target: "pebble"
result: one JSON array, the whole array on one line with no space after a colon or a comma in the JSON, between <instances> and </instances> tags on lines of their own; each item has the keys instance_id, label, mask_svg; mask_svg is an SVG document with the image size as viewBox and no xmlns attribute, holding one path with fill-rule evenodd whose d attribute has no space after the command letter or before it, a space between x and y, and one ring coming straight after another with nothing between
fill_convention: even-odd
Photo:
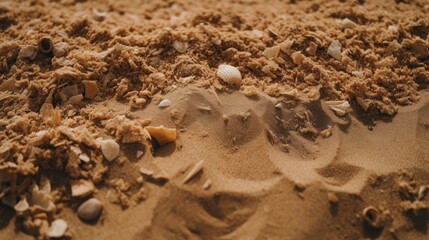
<instances>
[{"instance_id":1,"label":"pebble","mask_svg":"<svg viewBox=\"0 0 429 240\"><path fill-rule=\"evenodd\" d=\"M101 143L101 149L104 156L108 161L111 161L118 157L120 152L119 146L117 142L112 139L108 139L106 140L102 140Z\"/></svg>"},{"instance_id":2,"label":"pebble","mask_svg":"<svg viewBox=\"0 0 429 240\"><path fill-rule=\"evenodd\" d=\"M103 208L103 204L97 199L95 198L91 198L86 201L79 206L77 213L79 218L83 220L89 221L96 220L101 214Z\"/></svg>"}]
</instances>

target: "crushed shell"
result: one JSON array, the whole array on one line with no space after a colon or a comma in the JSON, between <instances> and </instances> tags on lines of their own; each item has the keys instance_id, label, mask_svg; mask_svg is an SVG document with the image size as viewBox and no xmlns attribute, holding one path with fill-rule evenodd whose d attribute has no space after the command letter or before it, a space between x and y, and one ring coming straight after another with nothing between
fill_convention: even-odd
<instances>
[{"instance_id":1,"label":"crushed shell","mask_svg":"<svg viewBox=\"0 0 429 240\"><path fill-rule=\"evenodd\" d=\"M164 145L168 143L173 142L177 139L177 132L175 128L167 128L163 126L155 127L150 126L145 128L152 138L154 138L160 145Z\"/></svg>"}]
</instances>

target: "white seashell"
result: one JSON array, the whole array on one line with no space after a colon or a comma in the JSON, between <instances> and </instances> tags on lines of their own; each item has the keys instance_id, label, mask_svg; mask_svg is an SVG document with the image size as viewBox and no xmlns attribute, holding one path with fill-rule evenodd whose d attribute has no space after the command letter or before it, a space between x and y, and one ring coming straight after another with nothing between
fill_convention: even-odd
<instances>
[{"instance_id":1,"label":"white seashell","mask_svg":"<svg viewBox=\"0 0 429 240\"><path fill-rule=\"evenodd\" d=\"M277 59L278 56L280 52L280 47L278 46L273 46L275 47L267 48L265 49L263 53L264 56L269 60Z\"/></svg>"},{"instance_id":2,"label":"white seashell","mask_svg":"<svg viewBox=\"0 0 429 240\"><path fill-rule=\"evenodd\" d=\"M136 152L136 157L139 158L143 155L144 152L139 150ZM147 132L147 131L146 130L146 132Z\"/></svg>"},{"instance_id":3,"label":"white seashell","mask_svg":"<svg viewBox=\"0 0 429 240\"><path fill-rule=\"evenodd\" d=\"M166 99L163 100L157 105L161 108L165 108L170 106L171 104L170 100Z\"/></svg>"},{"instance_id":4,"label":"white seashell","mask_svg":"<svg viewBox=\"0 0 429 240\"><path fill-rule=\"evenodd\" d=\"M337 40L336 40L332 42L328 48L327 53L331 56L340 61L341 59L341 50L342 46L340 42Z\"/></svg>"},{"instance_id":5,"label":"white seashell","mask_svg":"<svg viewBox=\"0 0 429 240\"><path fill-rule=\"evenodd\" d=\"M237 68L230 65L222 64L220 65L219 66L217 72L217 76L223 80L225 82L229 84L238 84L241 82L242 78L242 76L240 72Z\"/></svg>"},{"instance_id":6,"label":"white seashell","mask_svg":"<svg viewBox=\"0 0 429 240\"><path fill-rule=\"evenodd\" d=\"M394 25L389 25L387 30L391 32L396 33L398 32L398 28Z\"/></svg>"},{"instance_id":7,"label":"white seashell","mask_svg":"<svg viewBox=\"0 0 429 240\"><path fill-rule=\"evenodd\" d=\"M194 166L189 172L185 178L184 177L183 183L187 183L189 181L200 172L203 168L204 160L199 161L197 164L194 165Z\"/></svg>"},{"instance_id":8,"label":"white seashell","mask_svg":"<svg viewBox=\"0 0 429 240\"><path fill-rule=\"evenodd\" d=\"M89 156L85 153L83 153L79 155L79 159L82 161L86 163L88 163L90 160Z\"/></svg>"},{"instance_id":9,"label":"white seashell","mask_svg":"<svg viewBox=\"0 0 429 240\"><path fill-rule=\"evenodd\" d=\"M175 41L174 41L172 45L175 50L180 53L184 53L186 52L188 48L188 44L187 42Z\"/></svg>"},{"instance_id":10,"label":"white seashell","mask_svg":"<svg viewBox=\"0 0 429 240\"><path fill-rule=\"evenodd\" d=\"M100 215L103 209L103 205L99 200L95 198L91 198L86 201L79 206L77 213L79 218L83 220L91 221L97 219Z\"/></svg>"},{"instance_id":11,"label":"white seashell","mask_svg":"<svg viewBox=\"0 0 429 240\"><path fill-rule=\"evenodd\" d=\"M344 19L340 21L340 25L341 29L352 28L356 27L357 26L356 23L355 23L349 19L348 18L344 18Z\"/></svg>"},{"instance_id":12,"label":"white seashell","mask_svg":"<svg viewBox=\"0 0 429 240\"><path fill-rule=\"evenodd\" d=\"M29 59L34 60L36 58L38 49L34 46L24 46L20 51L17 58L19 59L26 58L31 58Z\"/></svg>"},{"instance_id":13,"label":"white seashell","mask_svg":"<svg viewBox=\"0 0 429 240\"><path fill-rule=\"evenodd\" d=\"M87 180L79 179L81 180L72 181L71 186L72 197L85 197L93 193L95 189L95 188L94 184L90 181L85 181Z\"/></svg>"},{"instance_id":14,"label":"white seashell","mask_svg":"<svg viewBox=\"0 0 429 240\"><path fill-rule=\"evenodd\" d=\"M50 212L51 211L55 210L55 205L52 201L52 199L51 195L39 190L39 187L36 185L34 185L32 189L30 201L30 205L37 207L42 210Z\"/></svg>"},{"instance_id":15,"label":"white seashell","mask_svg":"<svg viewBox=\"0 0 429 240\"><path fill-rule=\"evenodd\" d=\"M119 144L115 141L112 139L106 139L108 140L103 140L100 142L102 153L107 160L110 161L111 161L118 157L120 152Z\"/></svg>"},{"instance_id":16,"label":"white seashell","mask_svg":"<svg viewBox=\"0 0 429 240\"><path fill-rule=\"evenodd\" d=\"M336 114L340 116L344 116L345 114L351 110L350 105L348 102L349 101L325 101L325 102L332 110L336 112Z\"/></svg>"},{"instance_id":17,"label":"white seashell","mask_svg":"<svg viewBox=\"0 0 429 240\"><path fill-rule=\"evenodd\" d=\"M28 208L29 210L29 204L26 197L24 196L14 207L14 209L18 212L23 212L27 210Z\"/></svg>"},{"instance_id":18,"label":"white seashell","mask_svg":"<svg viewBox=\"0 0 429 240\"><path fill-rule=\"evenodd\" d=\"M57 219L52 222L50 227L47 233L50 238L58 238L62 237L65 233L68 227L68 226L67 222L62 219Z\"/></svg>"},{"instance_id":19,"label":"white seashell","mask_svg":"<svg viewBox=\"0 0 429 240\"><path fill-rule=\"evenodd\" d=\"M146 176L152 176L154 173L155 172L151 170L144 167L141 167L140 170L141 173Z\"/></svg>"}]
</instances>

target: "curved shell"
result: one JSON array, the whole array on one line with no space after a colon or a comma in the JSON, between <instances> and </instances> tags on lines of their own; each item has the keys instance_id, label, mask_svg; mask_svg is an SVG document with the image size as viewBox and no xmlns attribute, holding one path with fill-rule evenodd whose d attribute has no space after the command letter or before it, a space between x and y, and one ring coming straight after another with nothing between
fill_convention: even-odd
<instances>
[{"instance_id":1,"label":"curved shell","mask_svg":"<svg viewBox=\"0 0 429 240\"><path fill-rule=\"evenodd\" d=\"M238 84L241 82L242 78L242 76L240 72L236 67L230 65L220 64L217 71L217 76L223 80L225 82L229 84Z\"/></svg>"},{"instance_id":2,"label":"curved shell","mask_svg":"<svg viewBox=\"0 0 429 240\"><path fill-rule=\"evenodd\" d=\"M90 181L86 181L86 180L81 179L72 182L71 187L72 196L75 197L84 197L90 195L94 192L95 188L94 184Z\"/></svg>"},{"instance_id":3,"label":"curved shell","mask_svg":"<svg viewBox=\"0 0 429 240\"><path fill-rule=\"evenodd\" d=\"M161 108L165 108L170 106L171 104L170 100L166 99L163 100L157 105Z\"/></svg>"},{"instance_id":4,"label":"curved shell","mask_svg":"<svg viewBox=\"0 0 429 240\"><path fill-rule=\"evenodd\" d=\"M150 126L145 128L152 138L154 138L159 144L160 145L164 145L168 143L173 142L176 140L177 136L176 129L174 128L167 128L163 126L155 127Z\"/></svg>"},{"instance_id":5,"label":"curved shell","mask_svg":"<svg viewBox=\"0 0 429 240\"><path fill-rule=\"evenodd\" d=\"M374 228L382 228L384 225L384 218L382 213L376 208L372 206L368 206L370 207L365 208L362 213L363 219L368 225Z\"/></svg>"}]
</instances>

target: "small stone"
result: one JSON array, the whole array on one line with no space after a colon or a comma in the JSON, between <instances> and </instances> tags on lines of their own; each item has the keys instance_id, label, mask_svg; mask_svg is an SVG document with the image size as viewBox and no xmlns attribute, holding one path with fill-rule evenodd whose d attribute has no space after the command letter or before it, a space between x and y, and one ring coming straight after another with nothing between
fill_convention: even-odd
<instances>
[{"instance_id":1,"label":"small stone","mask_svg":"<svg viewBox=\"0 0 429 240\"><path fill-rule=\"evenodd\" d=\"M65 233L68 227L68 226L67 222L62 219L57 219L52 222L50 227L48 233L47 233L50 238L58 238L62 237Z\"/></svg>"},{"instance_id":2,"label":"small stone","mask_svg":"<svg viewBox=\"0 0 429 240\"><path fill-rule=\"evenodd\" d=\"M335 204L337 204L339 201L338 196L337 198L336 194L329 192L328 192L327 196L330 203Z\"/></svg>"},{"instance_id":3,"label":"small stone","mask_svg":"<svg viewBox=\"0 0 429 240\"><path fill-rule=\"evenodd\" d=\"M101 149L104 156L108 161L111 161L115 159L119 156L120 151L119 144L115 141L112 139L108 139L106 140L102 140L101 143Z\"/></svg>"},{"instance_id":4,"label":"small stone","mask_svg":"<svg viewBox=\"0 0 429 240\"><path fill-rule=\"evenodd\" d=\"M336 40L332 42L328 48L327 53L331 56L337 60L341 61L342 57L341 56L341 50L342 46L340 42L337 40Z\"/></svg>"},{"instance_id":5,"label":"small stone","mask_svg":"<svg viewBox=\"0 0 429 240\"><path fill-rule=\"evenodd\" d=\"M99 200L95 198L91 198L86 201L79 206L77 213L79 218L83 220L90 221L96 220L100 216L103 209L103 205Z\"/></svg>"}]
</instances>

